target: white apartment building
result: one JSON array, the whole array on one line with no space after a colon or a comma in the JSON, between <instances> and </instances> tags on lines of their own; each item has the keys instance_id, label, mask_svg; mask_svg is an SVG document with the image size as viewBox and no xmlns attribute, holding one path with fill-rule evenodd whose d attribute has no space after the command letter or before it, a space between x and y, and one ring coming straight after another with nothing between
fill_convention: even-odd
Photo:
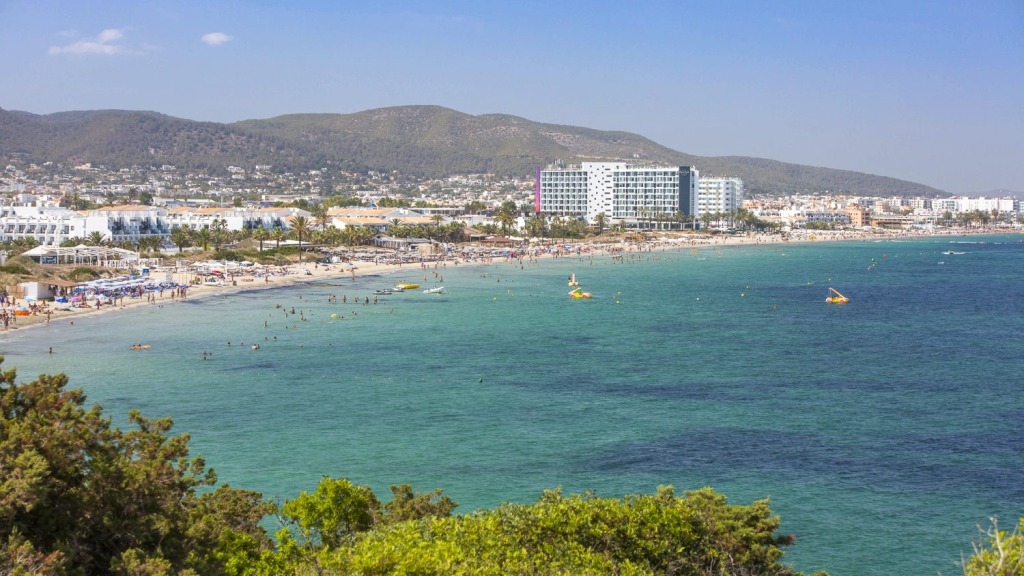
<instances>
[{"instance_id":1,"label":"white apartment building","mask_svg":"<svg viewBox=\"0 0 1024 576\"><path fill-rule=\"evenodd\" d=\"M146 206L118 206L80 212L58 207L0 206L0 241L28 238L33 238L41 245L58 245L72 239L84 239L97 232L105 239L113 243L136 242L145 237L154 237L166 238L170 230L163 209Z\"/></svg>"},{"instance_id":2,"label":"white apartment building","mask_svg":"<svg viewBox=\"0 0 1024 576\"><path fill-rule=\"evenodd\" d=\"M609 162L584 162L578 167L553 167L539 172L535 202L537 211L545 215L579 217L593 224L598 214L604 214L610 223L638 224L641 220L671 219L678 215L690 215L697 194L699 174L695 168L688 166L651 166Z\"/></svg>"},{"instance_id":3,"label":"white apartment building","mask_svg":"<svg viewBox=\"0 0 1024 576\"><path fill-rule=\"evenodd\" d=\"M128 242L135 243L144 238L155 237L165 240L169 236L170 226L166 218L166 209L144 205L121 205L100 208L84 212L86 222L83 237L87 237L94 232L98 232L105 238L112 243Z\"/></svg>"},{"instance_id":4,"label":"white apartment building","mask_svg":"<svg viewBox=\"0 0 1024 576\"><path fill-rule=\"evenodd\" d=\"M0 241L33 238L42 246L56 246L73 239L85 240L97 231L109 243L131 242L136 243L143 238L156 237L167 241L172 229L179 226L196 230L210 227L215 220L224 220L227 230L241 230L249 228L288 228L290 219L298 214L310 218L310 212L294 208L178 208L169 210L161 207L138 205L125 205L106 207L81 212L59 207L13 206L0 206Z\"/></svg>"},{"instance_id":5,"label":"white apartment building","mask_svg":"<svg viewBox=\"0 0 1024 576\"><path fill-rule=\"evenodd\" d=\"M65 208L53 207L18 206L0 206L0 241L16 240L32 238L41 245L58 245L65 240L76 237L85 237L86 217L82 214Z\"/></svg>"},{"instance_id":6,"label":"white apartment building","mask_svg":"<svg viewBox=\"0 0 1024 576\"><path fill-rule=\"evenodd\" d=\"M727 213L734 212L742 206L744 198L743 180L735 177L700 177L698 191L694 205L694 216L698 219L705 214L712 213Z\"/></svg>"},{"instance_id":7,"label":"white apartment building","mask_svg":"<svg viewBox=\"0 0 1024 576\"><path fill-rule=\"evenodd\" d=\"M179 227L194 230L210 228L214 221L224 221L226 230L235 231L248 229L263 228L269 230L276 228L288 228L288 222L291 217L301 215L307 218L311 216L310 212L296 208L284 207L272 208L218 207L193 208L184 206L167 210L167 220L171 228Z\"/></svg>"}]
</instances>

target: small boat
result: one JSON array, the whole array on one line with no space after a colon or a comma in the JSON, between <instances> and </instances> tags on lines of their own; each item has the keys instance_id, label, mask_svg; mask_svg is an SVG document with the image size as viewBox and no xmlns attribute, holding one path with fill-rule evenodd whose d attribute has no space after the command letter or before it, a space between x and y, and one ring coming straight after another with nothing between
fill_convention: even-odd
<instances>
[{"instance_id":1,"label":"small boat","mask_svg":"<svg viewBox=\"0 0 1024 576\"><path fill-rule=\"evenodd\" d=\"M375 296L376 295L390 295L394 293L394 290L389 288L384 288L386 289L378 289L374 291Z\"/></svg>"},{"instance_id":2,"label":"small boat","mask_svg":"<svg viewBox=\"0 0 1024 576\"><path fill-rule=\"evenodd\" d=\"M575 273L572 273L569 279L568 286L572 287L576 287L579 286L579 282L577 280L575 276Z\"/></svg>"},{"instance_id":3,"label":"small boat","mask_svg":"<svg viewBox=\"0 0 1024 576\"><path fill-rule=\"evenodd\" d=\"M402 292L406 291L405 290L405 288L400 286L397 286L391 289L390 289L393 293Z\"/></svg>"},{"instance_id":4,"label":"small boat","mask_svg":"<svg viewBox=\"0 0 1024 576\"><path fill-rule=\"evenodd\" d=\"M828 303L839 304L844 304L849 302L849 299L843 295L833 288L829 287L830 295L824 301Z\"/></svg>"},{"instance_id":5,"label":"small boat","mask_svg":"<svg viewBox=\"0 0 1024 576\"><path fill-rule=\"evenodd\" d=\"M446 292L444 286L437 286L439 287L435 287L428 289L426 289L422 292L425 294L437 294Z\"/></svg>"},{"instance_id":6,"label":"small boat","mask_svg":"<svg viewBox=\"0 0 1024 576\"><path fill-rule=\"evenodd\" d=\"M581 288L578 287L568 293L569 297L573 299L592 299L592 294L588 292L584 292Z\"/></svg>"},{"instance_id":7,"label":"small boat","mask_svg":"<svg viewBox=\"0 0 1024 576\"><path fill-rule=\"evenodd\" d=\"M400 288L403 290L410 290L419 288L421 286L417 283L399 283L395 285L395 289Z\"/></svg>"}]
</instances>

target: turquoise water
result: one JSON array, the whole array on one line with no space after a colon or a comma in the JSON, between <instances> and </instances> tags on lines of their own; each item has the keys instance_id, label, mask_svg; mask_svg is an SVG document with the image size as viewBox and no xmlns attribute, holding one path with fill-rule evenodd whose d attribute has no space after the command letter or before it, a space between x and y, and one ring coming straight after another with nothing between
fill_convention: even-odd
<instances>
[{"instance_id":1,"label":"turquoise water","mask_svg":"<svg viewBox=\"0 0 1024 576\"><path fill-rule=\"evenodd\" d=\"M467 512L509 501L533 501L549 487L614 497L672 484L680 491L710 485L738 504L769 497L785 531L798 535L784 559L802 571L825 569L836 575L958 574L958 563L991 515L1010 527L1024 512L1024 407L1021 346L1024 257L1021 235L688 250L627 255L620 261L603 256L439 269L449 294L403 293L358 306L350 301L401 279L434 285L433 274L412 269L389 276L231 294L67 321L0 335L0 349L24 381L41 372L64 372L120 424L132 407L151 417L171 416L224 482L283 499L314 488L322 475L345 476L386 496L389 484L410 483L419 490L443 489ZM566 297L568 273L575 273L595 299L575 302ZM823 303L830 284L852 299L844 306ZM150 351L129 351L133 343L149 343Z\"/></svg>"}]
</instances>

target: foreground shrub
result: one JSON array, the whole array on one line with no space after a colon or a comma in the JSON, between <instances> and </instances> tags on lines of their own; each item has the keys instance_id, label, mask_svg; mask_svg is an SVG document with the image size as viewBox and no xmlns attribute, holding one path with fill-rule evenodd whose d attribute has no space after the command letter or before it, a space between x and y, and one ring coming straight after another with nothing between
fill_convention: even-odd
<instances>
[{"instance_id":1,"label":"foreground shrub","mask_svg":"<svg viewBox=\"0 0 1024 576\"><path fill-rule=\"evenodd\" d=\"M975 552L964 564L964 576L1017 576L1024 575L1024 518L1022 516L1016 529L1011 533L999 530L996 520L992 520L990 529L984 534L981 542L975 545Z\"/></svg>"}]
</instances>

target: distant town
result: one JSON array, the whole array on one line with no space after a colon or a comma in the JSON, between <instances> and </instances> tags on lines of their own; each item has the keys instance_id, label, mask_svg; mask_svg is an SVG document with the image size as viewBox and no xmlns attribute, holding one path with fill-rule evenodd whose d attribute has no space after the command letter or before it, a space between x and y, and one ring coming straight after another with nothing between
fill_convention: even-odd
<instances>
[{"instance_id":1,"label":"distant town","mask_svg":"<svg viewBox=\"0 0 1024 576\"><path fill-rule=\"evenodd\" d=\"M699 167L642 165L623 162L586 162L575 167L556 162L529 177L502 180L487 174L453 176L416 183L396 174L331 171L280 172L269 166L227 166L228 177L216 177L167 165L114 169L89 164L66 166L51 164L7 164L0 173L0 250L19 252L37 246L107 245L140 252L200 247L248 238L263 243L295 240L340 245L394 245L394 239L415 237L440 242L505 237L581 238L611 230L625 232L701 230L716 233L772 232L785 233L797 230L933 229L947 227L1021 228L1024 218L1020 202L1014 198L956 197L867 197L822 193L797 196L746 196L739 177L700 175Z\"/></svg>"}]
</instances>

